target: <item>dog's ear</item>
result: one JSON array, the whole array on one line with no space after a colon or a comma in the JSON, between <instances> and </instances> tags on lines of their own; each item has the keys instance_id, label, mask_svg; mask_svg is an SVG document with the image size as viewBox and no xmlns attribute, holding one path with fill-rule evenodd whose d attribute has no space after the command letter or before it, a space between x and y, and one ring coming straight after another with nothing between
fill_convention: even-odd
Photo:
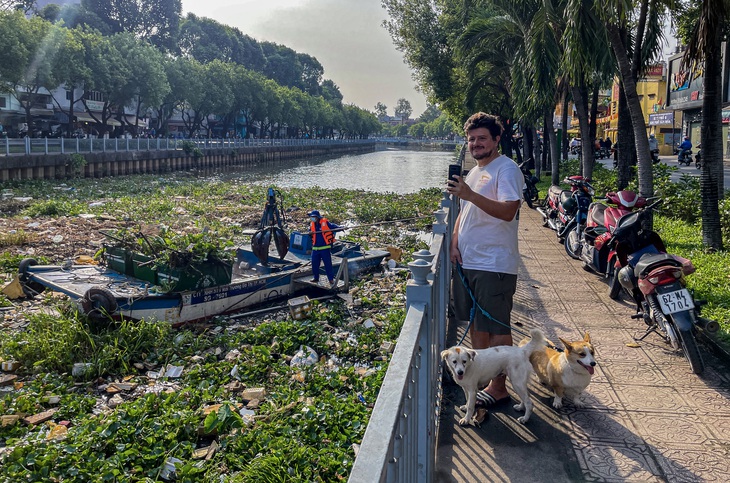
<instances>
[{"instance_id":1,"label":"dog's ear","mask_svg":"<svg viewBox=\"0 0 730 483\"><path fill-rule=\"evenodd\" d=\"M477 354L477 353L475 350L471 349L466 349L467 354L470 360L474 360Z\"/></svg>"},{"instance_id":2,"label":"dog's ear","mask_svg":"<svg viewBox=\"0 0 730 483\"><path fill-rule=\"evenodd\" d=\"M448 350L443 350L440 354L442 360L446 360L450 351L447 349Z\"/></svg>"},{"instance_id":3,"label":"dog's ear","mask_svg":"<svg viewBox=\"0 0 730 483\"><path fill-rule=\"evenodd\" d=\"M589 332L586 332L584 336L584 342L591 343L591 340Z\"/></svg>"},{"instance_id":4,"label":"dog's ear","mask_svg":"<svg viewBox=\"0 0 730 483\"><path fill-rule=\"evenodd\" d=\"M568 351L572 350L572 346L570 342L567 341L561 337L559 337L559 339Z\"/></svg>"}]
</instances>

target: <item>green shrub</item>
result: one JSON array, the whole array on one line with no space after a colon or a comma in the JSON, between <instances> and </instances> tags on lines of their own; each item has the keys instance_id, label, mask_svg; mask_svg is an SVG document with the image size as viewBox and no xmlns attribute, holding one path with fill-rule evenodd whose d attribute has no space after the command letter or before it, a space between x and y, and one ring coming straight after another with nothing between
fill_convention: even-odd
<instances>
[{"instance_id":1,"label":"green shrub","mask_svg":"<svg viewBox=\"0 0 730 483\"><path fill-rule=\"evenodd\" d=\"M88 164L87 161L83 155L78 153L74 153L70 157L67 165L70 169L72 177L80 177L83 173L85 166Z\"/></svg>"}]
</instances>

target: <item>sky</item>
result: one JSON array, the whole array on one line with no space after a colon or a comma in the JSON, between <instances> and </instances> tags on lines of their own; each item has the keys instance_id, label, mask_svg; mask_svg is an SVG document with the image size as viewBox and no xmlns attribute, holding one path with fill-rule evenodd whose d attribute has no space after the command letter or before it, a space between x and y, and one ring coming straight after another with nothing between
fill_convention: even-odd
<instances>
[{"instance_id":1,"label":"sky","mask_svg":"<svg viewBox=\"0 0 730 483\"><path fill-rule=\"evenodd\" d=\"M392 115L398 99L403 98L409 101L413 109L412 117L418 117L426 108L426 99L416 88L410 68L404 63L402 53L396 50L387 31L381 24L388 17L379 0L182 0L183 12L213 19L219 22L239 29L256 40L274 42L315 57L324 68L324 78L335 82L344 96L343 101L371 111L378 102L383 102L388 108L388 114Z\"/></svg>"}]
</instances>

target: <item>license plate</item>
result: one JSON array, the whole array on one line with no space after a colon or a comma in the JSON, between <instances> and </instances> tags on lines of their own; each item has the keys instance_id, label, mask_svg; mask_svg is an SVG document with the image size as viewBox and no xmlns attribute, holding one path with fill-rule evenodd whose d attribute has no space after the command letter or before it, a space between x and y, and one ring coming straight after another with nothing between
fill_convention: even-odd
<instances>
[{"instance_id":1,"label":"license plate","mask_svg":"<svg viewBox=\"0 0 730 483\"><path fill-rule=\"evenodd\" d=\"M675 291L662 294L657 294L657 297L664 314L671 314L682 311L694 309L694 303L690 294L687 289L681 289Z\"/></svg>"}]
</instances>

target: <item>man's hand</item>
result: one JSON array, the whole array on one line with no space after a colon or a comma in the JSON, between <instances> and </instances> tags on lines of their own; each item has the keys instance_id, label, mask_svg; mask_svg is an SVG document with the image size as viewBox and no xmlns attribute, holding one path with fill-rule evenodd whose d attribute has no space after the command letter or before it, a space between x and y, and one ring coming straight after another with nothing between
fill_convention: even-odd
<instances>
[{"instance_id":1,"label":"man's hand","mask_svg":"<svg viewBox=\"0 0 730 483\"><path fill-rule=\"evenodd\" d=\"M447 181L447 192L454 195L463 200L468 201L470 200L470 196L474 193L472 189L464 182L462 177L454 174L453 179Z\"/></svg>"},{"instance_id":2,"label":"man's hand","mask_svg":"<svg viewBox=\"0 0 730 483\"><path fill-rule=\"evenodd\" d=\"M452 245L450 249L450 259L452 263L455 263L462 264L462 260L460 252L457 246L453 245Z\"/></svg>"}]
</instances>

